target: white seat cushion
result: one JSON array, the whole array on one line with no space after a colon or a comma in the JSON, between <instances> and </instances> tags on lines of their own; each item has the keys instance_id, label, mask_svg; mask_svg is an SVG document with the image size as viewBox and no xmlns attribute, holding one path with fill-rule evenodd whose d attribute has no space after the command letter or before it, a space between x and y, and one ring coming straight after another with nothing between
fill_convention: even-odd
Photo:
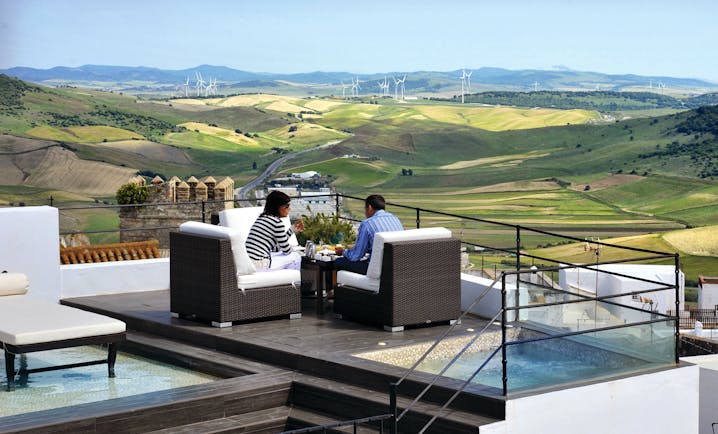
<instances>
[{"instance_id":1,"label":"white seat cushion","mask_svg":"<svg viewBox=\"0 0 718 434\"><path fill-rule=\"evenodd\" d=\"M240 230L245 241L249 233L249 230L263 210L263 207L246 207L242 208L236 208L224 210L219 213L219 225L225 227Z\"/></svg>"},{"instance_id":2,"label":"white seat cushion","mask_svg":"<svg viewBox=\"0 0 718 434\"><path fill-rule=\"evenodd\" d=\"M451 231L445 228L439 227L434 228L427 228L388 232L379 232L375 234L373 243L372 252L367 272L367 276L374 279L379 279L381 275L381 270L383 259L383 250L385 242L392 242L416 240L438 239L451 238Z\"/></svg>"},{"instance_id":3,"label":"white seat cushion","mask_svg":"<svg viewBox=\"0 0 718 434\"><path fill-rule=\"evenodd\" d=\"M0 273L0 296L19 295L25 294L29 288L29 281L26 275L21 273Z\"/></svg>"},{"instance_id":4,"label":"white seat cushion","mask_svg":"<svg viewBox=\"0 0 718 434\"><path fill-rule=\"evenodd\" d=\"M208 236L223 239L230 239L233 257L238 276L240 275L251 274L255 272L255 268L246 251L245 244L246 236L243 237L242 233L238 230L226 227L213 225L205 223L189 221L181 224L179 228L181 232Z\"/></svg>"},{"instance_id":5,"label":"white seat cushion","mask_svg":"<svg viewBox=\"0 0 718 434\"><path fill-rule=\"evenodd\" d=\"M26 295L16 295L0 297L0 341L14 345L23 345L110 334L121 333L125 331L125 323L109 317L54 303Z\"/></svg>"},{"instance_id":6,"label":"white seat cushion","mask_svg":"<svg viewBox=\"0 0 718 434\"><path fill-rule=\"evenodd\" d=\"M343 270L337 272L337 284L360 288L371 292L378 293L380 288L380 279L374 279L364 275Z\"/></svg>"},{"instance_id":7,"label":"white seat cushion","mask_svg":"<svg viewBox=\"0 0 718 434\"><path fill-rule=\"evenodd\" d=\"M288 285L286 284L298 283L301 279L301 275L300 270L281 269L272 271L262 272L238 276L238 288L242 290L249 289L273 286Z\"/></svg>"}]
</instances>

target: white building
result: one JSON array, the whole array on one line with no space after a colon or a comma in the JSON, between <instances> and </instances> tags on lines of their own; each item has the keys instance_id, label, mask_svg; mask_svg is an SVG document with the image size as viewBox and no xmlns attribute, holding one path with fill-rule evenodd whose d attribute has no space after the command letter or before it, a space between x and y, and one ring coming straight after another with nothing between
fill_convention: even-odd
<instances>
[{"instance_id":1,"label":"white building","mask_svg":"<svg viewBox=\"0 0 718 434\"><path fill-rule=\"evenodd\" d=\"M698 302L698 309L708 309L713 310L718 308L718 277L711 277L699 275Z\"/></svg>"}]
</instances>

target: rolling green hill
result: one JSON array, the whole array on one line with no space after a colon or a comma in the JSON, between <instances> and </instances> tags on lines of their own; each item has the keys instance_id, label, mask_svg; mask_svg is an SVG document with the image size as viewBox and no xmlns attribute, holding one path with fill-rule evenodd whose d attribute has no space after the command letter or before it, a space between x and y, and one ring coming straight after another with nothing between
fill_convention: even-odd
<instances>
[{"instance_id":1,"label":"rolling green hill","mask_svg":"<svg viewBox=\"0 0 718 434\"><path fill-rule=\"evenodd\" d=\"M384 99L350 101L333 98L299 98L276 95L238 95L233 97L147 101L133 96L71 88L45 88L0 76L0 89L7 96L0 117L0 167L12 172L0 194L0 202L16 202L20 196L39 198L43 191L63 190L64 185L51 185L53 177L36 172L50 167L50 155L72 165L82 163L83 177L104 180L108 164L118 169L117 178L140 171L171 176L229 175L242 182L252 178L281 155L300 150L317 148L294 158L280 169L284 172L314 170L326 175L338 190L358 196L377 191L398 203L576 234L614 236L718 224L718 183L716 179L716 107L655 116L609 122L596 111L471 106L449 103ZM469 235L486 237L488 241L504 242L507 234L480 225L457 228ZM61 196L79 200L74 192L89 200L108 197L85 188ZM526 235L527 245L548 244L547 237ZM48 144L62 145L63 153L47 151ZM398 211L409 223L415 217ZM322 148L318 145L337 141L336 145ZM342 158L353 153L360 158ZM112 191L109 184L101 192Z\"/></svg>"}]
</instances>

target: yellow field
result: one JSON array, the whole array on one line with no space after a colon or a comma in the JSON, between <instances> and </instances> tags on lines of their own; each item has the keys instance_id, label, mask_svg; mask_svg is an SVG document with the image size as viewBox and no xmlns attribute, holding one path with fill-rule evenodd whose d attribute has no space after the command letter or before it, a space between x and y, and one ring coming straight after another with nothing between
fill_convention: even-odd
<instances>
[{"instance_id":1,"label":"yellow field","mask_svg":"<svg viewBox=\"0 0 718 434\"><path fill-rule=\"evenodd\" d=\"M52 140L76 142L81 143L92 143L101 142L105 139L109 141L122 140L126 140L134 138L140 139L144 137L131 131L108 126L79 126L63 128L59 128L48 126L39 126L33 128L25 133L34 137Z\"/></svg>"},{"instance_id":2,"label":"yellow field","mask_svg":"<svg viewBox=\"0 0 718 434\"><path fill-rule=\"evenodd\" d=\"M472 160L459 161L439 167L440 169L453 170L461 169L483 165L492 165L499 163L509 162L513 164L518 164L527 159L540 158L551 154L549 153L539 153L535 151L523 154L514 154L483 158Z\"/></svg>"},{"instance_id":3,"label":"yellow field","mask_svg":"<svg viewBox=\"0 0 718 434\"><path fill-rule=\"evenodd\" d=\"M297 105L302 101L301 99L277 95L259 94L253 94L249 95L238 95L227 98L216 104L222 107L236 107L240 106L249 107L267 103L284 102L290 104Z\"/></svg>"},{"instance_id":4,"label":"yellow field","mask_svg":"<svg viewBox=\"0 0 718 434\"><path fill-rule=\"evenodd\" d=\"M322 112L335 109L338 106L344 105L344 103L334 101L322 100L318 99L314 99L303 105L308 109Z\"/></svg>"},{"instance_id":5,"label":"yellow field","mask_svg":"<svg viewBox=\"0 0 718 434\"><path fill-rule=\"evenodd\" d=\"M73 152L57 147L48 149L43 158L24 183L33 186L49 188L55 188L59 185L63 186L63 190L83 194L101 196L113 195L120 186L125 183L136 174L137 169L120 167L104 163L82 160L77 157Z\"/></svg>"},{"instance_id":6,"label":"yellow field","mask_svg":"<svg viewBox=\"0 0 718 434\"><path fill-rule=\"evenodd\" d=\"M297 127L297 131L289 132L289 127L283 127L265 132L265 134L274 138L285 141L290 140L299 140L305 142L312 142L327 141L335 139L341 139L349 136L348 134L332 129L327 128L320 125L307 123L298 123L292 125Z\"/></svg>"},{"instance_id":7,"label":"yellow field","mask_svg":"<svg viewBox=\"0 0 718 434\"><path fill-rule=\"evenodd\" d=\"M126 140L103 143L98 143L94 146L98 147L115 149L134 153L146 158L159 161L181 164L190 164L192 161L183 150L170 146L145 140Z\"/></svg>"},{"instance_id":8,"label":"yellow field","mask_svg":"<svg viewBox=\"0 0 718 434\"><path fill-rule=\"evenodd\" d=\"M227 141L240 145L250 147L259 147L261 146L256 139L247 137L242 134L239 134L227 129L217 127L213 127L206 124L193 122L187 122L179 125L193 131L196 130L203 134L212 135Z\"/></svg>"},{"instance_id":9,"label":"yellow field","mask_svg":"<svg viewBox=\"0 0 718 434\"><path fill-rule=\"evenodd\" d=\"M286 101L274 101L265 107L265 109L271 110L283 113L292 113L297 114L301 112L307 110L303 107Z\"/></svg>"},{"instance_id":10,"label":"yellow field","mask_svg":"<svg viewBox=\"0 0 718 434\"><path fill-rule=\"evenodd\" d=\"M663 234L663 238L674 247L679 250L692 255L701 256L718 256L718 226L707 226L698 228L688 229L668 232Z\"/></svg>"},{"instance_id":11,"label":"yellow field","mask_svg":"<svg viewBox=\"0 0 718 434\"><path fill-rule=\"evenodd\" d=\"M575 124L581 124L598 117L596 112L584 110L524 109L509 107L459 107L437 106L416 106L415 109L429 118L440 122L463 125L494 131L525 129L564 125L568 123Z\"/></svg>"}]
</instances>

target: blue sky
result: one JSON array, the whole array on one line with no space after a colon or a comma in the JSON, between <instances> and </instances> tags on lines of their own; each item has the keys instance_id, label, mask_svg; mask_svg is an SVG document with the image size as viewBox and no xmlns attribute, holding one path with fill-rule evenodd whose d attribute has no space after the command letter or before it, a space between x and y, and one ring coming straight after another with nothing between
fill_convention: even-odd
<instances>
[{"instance_id":1,"label":"blue sky","mask_svg":"<svg viewBox=\"0 0 718 434\"><path fill-rule=\"evenodd\" d=\"M343 1L281 0L226 1L218 0L175 1L165 0L0 0L0 68L23 66L42 68L88 64L146 66L178 70L203 64L222 65L242 70L273 72L345 71L355 73L430 70L444 71L489 66L513 69L551 69L557 67L617 74L628 73L644 75L700 78L718 81L718 3L714 0L627 0L581 1L559 0L528 1L522 0L382 0Z\"/></svg>"}]
</instances>

